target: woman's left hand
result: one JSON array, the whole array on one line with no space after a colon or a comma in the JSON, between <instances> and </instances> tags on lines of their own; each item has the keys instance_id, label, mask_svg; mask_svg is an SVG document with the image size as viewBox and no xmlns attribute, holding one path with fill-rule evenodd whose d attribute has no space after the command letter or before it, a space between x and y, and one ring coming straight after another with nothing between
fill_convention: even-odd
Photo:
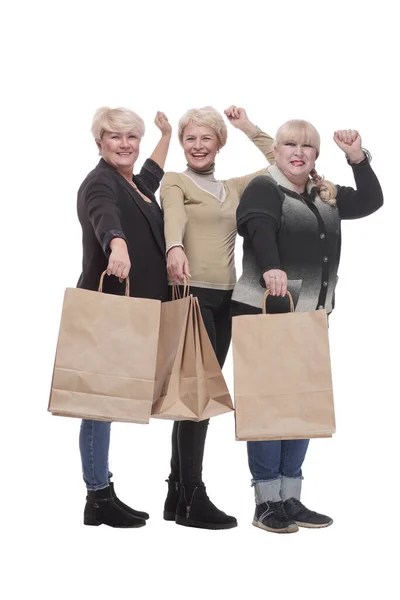
<instances>
[{"instance_id":1,"label":"woman's left hand","mask_svg":"<svg viewBox=\"0 0 400 600\"><path fill-rule=\"evenodd\" d=\"M155 124L160 130L163 136L171 136L172 130L172 128L165 113L158 111L155 118L154 122Z\"/></svg>"},{"instance_id":2,"label":"woman's left hand","mask_svg":"<svg viewBox=\"0 0 400 600\"><path fill-rule=\"evenodd\" d=\"M351 162L361 162L365 157L362 147L361 137L358 131L350 129L348 130L340 130L335 132L333 138L335 142L339 147L348 157Z\"/></svg>"}]
</instances>

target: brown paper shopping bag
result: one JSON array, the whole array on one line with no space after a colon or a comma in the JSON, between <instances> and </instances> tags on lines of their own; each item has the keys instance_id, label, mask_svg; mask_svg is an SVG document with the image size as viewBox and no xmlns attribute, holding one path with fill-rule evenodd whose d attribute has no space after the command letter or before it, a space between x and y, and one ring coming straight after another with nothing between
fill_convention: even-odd
<instances>
[{"instance_id":1,"label":"brown paper shopping bag","mask_svg":"<svg viewBox=\"0 0 400 600\"><path fill-rule=\"evenodd\" d=\"M264 314L238 316L233 318L233 333L232 338L233 350L236 439L243 440L303 439L321 437L330 437L335 431L335 422L327 318L326 312L322 310L310 312L295 312L290 294L291 312L282 314L265 314L267 291L264 301Z\"/></svg>"},{"instance_id":2,"label":"brown paper shopping bag","mask_svg":"<svg viewBox=\"0 0 400 600\"><path fill-rule=\"evenodd\" d=\"M162 304L154 402L151 416L165 419L201 421L233 410L232 400L204 325L197 299L189 295Z\"/></svg>"},{"instance_id":3,"label":"brown paper shopping bag","mask_svg":"<svg viewBox=\"0 0 400 600\"><path fill-rule=\"evenodd\" d=\"M65 293L48 410L54 415L84 418L98 420L149 423L154 390L161 301L129 297L129 281L126 279L126 295L120 296L102 293L103 272L98 292L68 287Z\"/></svg>"}]
</instances>

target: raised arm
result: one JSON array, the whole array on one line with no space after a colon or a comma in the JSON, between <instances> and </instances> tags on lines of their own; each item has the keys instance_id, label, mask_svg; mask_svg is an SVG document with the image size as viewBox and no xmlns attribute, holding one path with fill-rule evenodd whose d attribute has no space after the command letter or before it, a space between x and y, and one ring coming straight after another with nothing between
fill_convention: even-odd
<instances>
[{"instance_id":1,"label":"raised arm","mask_svg":"<svg viewBox=\"0 0 400 600\"><path fill-rule=\"evenodd\" d=\"M275 163L274 144L274 139L250 121L245 110L232 105L227 109L224 112L231 124L236 128L244 132L262 153L270 164ZM254 177L266 173L266 168L242 177L238 177L233 179L238 190L240 197L246 187Z\"/></svg>"},{"instance_id":2,"label":"raised arm","mask_svg":"<svg viewBox=\"0 0 400 600\"><path fill-rule=\"evenodd\" d=\"M356 188L341 186L337 186L337 205L341 219L353 219L365 217L377 211L383 204L383 193L379 182L375 174L370 165L368 158L363 151L360 134L355 130L341 130L334 133L334 140L341 150L345 153L349 163L352 168L356 184Z\"/></svg>"},{"instance_id":3,"label":"raised arm","mask_svg":"<svg viewBox=\"0 0 400 600\"><path fill-rule=\"evenodd\" d=\"M154 150L150 158L155 162L163 169L164 167L169 148L171 137L172 129L167 117L163 112L157 112L154 122L161 132L161 138Z\"/></svg>"}]
</instances>

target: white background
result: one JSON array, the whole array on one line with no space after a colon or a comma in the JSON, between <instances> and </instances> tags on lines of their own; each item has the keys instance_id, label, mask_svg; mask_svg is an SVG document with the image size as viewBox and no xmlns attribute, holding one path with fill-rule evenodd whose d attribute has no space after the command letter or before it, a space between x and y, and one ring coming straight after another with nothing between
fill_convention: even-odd
<instances>
[{"instance_id":1,"label":"white background","mask_svg":"<svg viewBox=\"0 0 400 600\"><path fill-rule=\"evenodd\" d=\"M398 225L398 33L392 2L221 2L82 2L13 2L2 14L1 166L2 246L1 304L2 374L1 383L2 508L0 535L2 555L4 598L144 598L276 598L397 597L395 583L398 513ZM99 161L89 127L94 110L102 105L131 107L142 116L147 126L136 171L159 140L153 121L157 109L166 112L175 129L166 170L182 171L186 164L176 136L177 120L186 109L210 104L221 111L232 103L246 108L250 119L271 135L288 118L308 118L319 130L323 141L317 170L336 183L352 185L352 172L331 137L337 128L357 128L370 152L385 195L385 208L367 219L343 223L343 248L336 308L330 328L338 432L333 439L312 441L304 468L304 503L335 518L334 526L284 537L252 528L253 501L244 443L235 442L233 415L215 418L210 425L203 473L212 501L239 520L239 527L229 531L192 530L161 520L169 466L171 422L154 422L147 426L113 424L111 462L118 495L133 506L149 511L152 517L144 529L127 531L82 526L85 489L81 478L77 420L53 417L46 411L64 287L75 285L80 272L81 234L76 215L76 192L83 178ZM218 156L217 177L222 178L245 174L264 167L263 157L247 138L229 126L228 144ZM230 354L224 371L232 393L232 367ZM237 266L240 274L241 239L237 240Z\"/></svg>"}]
</instances>

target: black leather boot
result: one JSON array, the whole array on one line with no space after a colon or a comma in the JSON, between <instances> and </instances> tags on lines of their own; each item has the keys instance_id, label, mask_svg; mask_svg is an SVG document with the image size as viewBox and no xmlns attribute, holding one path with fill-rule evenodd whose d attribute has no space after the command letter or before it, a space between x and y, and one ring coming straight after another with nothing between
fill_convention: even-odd
<instances>
[{"instance_id":1,"label":"black leather boot","mask_svg":"<svg viewBox=\"0 0 400 600\"><path fill-rule=\"evenodd\" d=\"M168 479L166 481L168 484L168 491L164 506L163 519L169 521L175 521L177 507L179 499L180 489L179 482Z\"/></svg>"},{"instance_id":2,"label":"black leather boot","mask_svg":"<svg viewBox=\"0 0 400 600\"><path fill-rule=\"evenodd\" d=\"M147 522L128 513L116 504L112 495L110 485L109 487L94 491L88 490L88 494L86 498L86 505L84 511L84 525L98 526L102 524L117 528L135 528L144 526Z\"/></svg>"},{"instance_id":3,"label":"black leather boot","mask_svg":"<svg viewBox=\"0 0 400 600\"><path fill-rule=\"evenodd\" d=\"M111 494L113 498L115 503L129 514L138 518L145 520L149 519L149 514L145 512L136 510L130 507L121 501L116 495L113 482L110 482Z\"/></svg>"},{"instance_id":4,"label":"black leather boot","mask_svg":"<svg viewBox=\"0 0 400 600\"><path fill-rule=\"evenodd\" d=\"M236 518L221 511L211 502L207 495L204 484L200 484L196 486L180 486L180 494L175 521L178 525L215 530L220 529L229 529L237 526L237 522Z\"/></svg>"}]
</instances>

